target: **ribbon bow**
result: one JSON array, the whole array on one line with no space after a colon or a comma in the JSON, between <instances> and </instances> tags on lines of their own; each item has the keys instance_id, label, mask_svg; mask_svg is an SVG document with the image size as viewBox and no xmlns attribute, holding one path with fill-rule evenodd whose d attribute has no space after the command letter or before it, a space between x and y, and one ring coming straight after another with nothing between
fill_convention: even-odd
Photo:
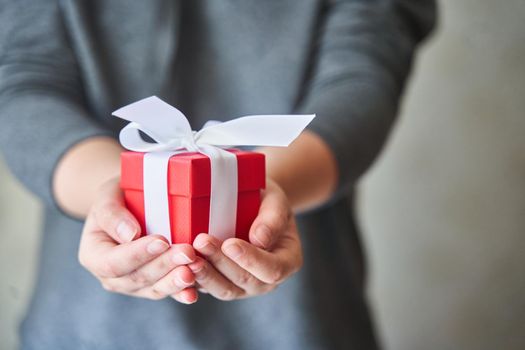
<instances>
[{"instance_id":1,"label":"ribbon bow","mask_svg":"<svg viewBox=\"0 0 525 350\"><path fill-rule=\"evenodd\" d=\"M238 186L237 175L237 160L235 155L221 148L234 145L243 146L288 146L313 119L316 115L259 115L247 116L224 122L208 122L199 132L192 131L189 122L182 112L155 96L151 96L121 108L112 113L115 116L131 122L120 131L120 142L128 151L147 152L144 157L144 197L146 230L148 234L160 234L170 240L167 176L169 157L186 151L203 153L210 158L211 176L209 233L222 240L233 236L235 231ZM143 132L153 139L156 143L145 142L141 137L139 131Z\"/></svg>"}]
</instances>

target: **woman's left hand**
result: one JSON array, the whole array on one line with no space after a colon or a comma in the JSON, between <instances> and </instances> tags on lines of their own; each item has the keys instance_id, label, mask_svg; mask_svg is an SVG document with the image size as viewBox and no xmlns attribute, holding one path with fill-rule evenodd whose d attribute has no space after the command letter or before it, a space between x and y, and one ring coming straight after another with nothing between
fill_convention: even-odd
<instances>
[{"instance_id":1,"label":"woman's left hand","mask_svg":"<svg viewBox=\"0 0 525 350\"><path fill-rule=\"evenodd\" d=\"M262 195L262 201L258 215L251 227L249 234L250 243L240 239L234 238L228 239L222 243L211 235L201 234L195 239L193 246L205 259L198 257L194 263L188 265L193 272L200 291L207 293L221 300L232 300L265 294L271 291L301 268L303 261L301 243L292 211L284 192L274 181L267 179L267 186Z\"/></svg>"}]
</instances>

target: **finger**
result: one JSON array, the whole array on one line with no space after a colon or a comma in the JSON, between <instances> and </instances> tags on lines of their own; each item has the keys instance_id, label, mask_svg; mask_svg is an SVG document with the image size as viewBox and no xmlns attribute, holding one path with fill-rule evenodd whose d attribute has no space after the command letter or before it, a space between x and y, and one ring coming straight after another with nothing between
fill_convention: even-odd
<instances>
[{"instance_id":1,"label":"finger","mask_svg":"<svg viewBox=\"0 0 525 350\"><path fill-rule=\"evenodd\" d=\"M178 293L184 289L190 287L195 283L195 279L194 275L190 269L186 266L178 266L157 282L151 287L152 291L156 294L166 296Z\"/></svg>"},{"instance_id":2,"label":"finger","mask_svg":"<svg viewBox=\"0 0 525 350\"><path fill-rule=\"evenodd\" d=\"M170 296L175 300L184 304L191 304L195 303L198 299L198 294L194 287L190 287L172 295Z\"/></svg>"},{"instance_id":3,"label":"finger","mask_svg":"<svg viewBox=\"0 0 525 350\"><path fill-rule=\"evenodd\" d=\"M207 290L201 287L196 287L197 291L200 293L204 294L208 294Z\"/></svg>"},{"instance_id":4,"label":"finger","mask_svg":"<svg viewBox=\"0 0 525 350\"><path fill-rule=\"evenodd\" d=\"M125 291L132 292L145 287L153 285L170 273L172 270L181 265L189 264L195 260L196 256L194 249L188 244L178 244L170 246L172 247L156 258L148 262L137 269L121 277L107 279L105 283L112 286L115 291ZM173 293L165 293L167 295ZM187 288L187 285L182 286Z\"/></svg>"},{"instance_id":5,"label":"finger","mask_svg":"<svg viewBox=\"0 0 525 350\"><path fill-rule=\"evenodd\" d=\"M240 239L232 238L225 241L222 246L222 250L231 260L263 282L269 284L277 284L281 282L293 273L297 271L302 264L302 257L299 244L290 244L286 247L282 247L272 252L265 251Z\"/></svg>"},{"instance_id":6,"label":"finger","mask_svg":"<svg viewBox=\"0 0 525 350\"><path fill-rule=\"evenodd\" d=\"M201 234L194 240L194 248L210 262L216 270L234 284L250 294L260 293L264 291L264 284L247 271L227 257L224 254L221 250L221 242L214 237L207 234Z\"/></svg>"},{"instance_id":7,"label":"finger","mask_svg":"<svg viewBox=\"0 0 525 350\"><path fill-rule=\"evenodd\" d=\"M92 209L93 214L98 227L116 241L122 243L131 241L140 234L140 226L135 218L125 207L123 197L117 181L113 181L107 183L100 189L95 203Z\"/></svg>"},{"instance_id":8,"label":"finger","mask_svg":"<svg viewBox=\"0 0 525 350\"><path fill-rule=\"evenodd\" d=\"M199 293L205 294L209 294L208 293L205 288L204 288L196 281L194 285L196 289Z\"/></svg>"},{"instance_id":9,"label":"finger","mask_svg":"<svg viewBox=\"0 0 525 350\"><path fill-rule=\"evenodd\" d=\"M250 242L259 248L270 249L277 240L288 224L292 214L285 195L275 184L269 182L267 189L262 192L262 200L259 212L250 229L249 236Z\"/></svg>"},{"instance_id":10,"label":"finger","mask_svg":"<svg viewBox=\"0 0 525 350\"><path fill-rule=\"evenodd\" d=\"M79 260L82 265L98 277L109 278L122 277L139 268L143 265L152 260L164 252L170 247L163 237L154 235L142 237L131 242L121 244L117 244L107 240L107 235L99 232L98 234L88 235L83 235L79 252Z\"/></svg>"},{"instance_id":11,"label":"finger","mask_svg":"<svg viewBox=\"0 0 525 350\"><path fill-rule=\"evenodd\" d=\"M189 287L169 296L182 303L187 304L192 304L198 300L198 293L194 287ZM159 300L163 299L167 297L167 295L161 294L154 291L151 287L147 287L132 293L124 292L120 292L122 294L135 297L144 298L152 300ZM112 291L110 288L108 290Z\"/></svg>"},{"instance_id":12,"label":"finger","mask_svg":"<svg viewBox=\"0 0 525 350\"><path fill-rule=\"evenodd\" d=\"M244 291L240 288L228 280L211 265L205 260L199 257L197 257L196 261L188 266L195 275L195 279L199 284L201 286L207 290L209 294L220 300L232 300L244 296Z\"/></svg>"}]
</instances>

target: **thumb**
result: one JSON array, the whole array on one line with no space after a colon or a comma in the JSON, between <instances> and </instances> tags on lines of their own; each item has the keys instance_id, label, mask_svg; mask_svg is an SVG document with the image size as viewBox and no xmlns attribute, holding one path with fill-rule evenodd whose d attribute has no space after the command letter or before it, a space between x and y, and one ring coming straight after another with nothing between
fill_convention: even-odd
<instances>
[{"instance_id":1,"label":"thumb","mask_svg":"<svg viewBox=\"0 0 525 350\"><path fill-rule=\"evenodd\" d=\"M288 226L292 213L285 194L275 183L269 183L265 191L263 191L262 200L258 215L251 226L249 236L250 242L256 246L265 250L269 250L284 232Z\"/></svg>"},{"instance_id":2,"label":"thumb","mask_svg":"<svg viewBox=\"0 0 525 350\"><path fill-rule=\"evenodd\" d=\"M140 226L135 217L125 208L122 193L119 187L118 180L111 180L102 186L95 202L92 208L92 213L99 228L108 234L111 238L120 243L130 242L140 234Z\"/></svg>"}]
</instances>

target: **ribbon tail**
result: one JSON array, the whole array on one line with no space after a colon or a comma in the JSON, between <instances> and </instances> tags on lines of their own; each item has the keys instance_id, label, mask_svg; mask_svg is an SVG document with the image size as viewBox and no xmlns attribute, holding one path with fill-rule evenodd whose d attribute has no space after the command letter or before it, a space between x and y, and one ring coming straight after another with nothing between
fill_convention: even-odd
<instances>
[{"instance_id":1,"label":"ribbon tail","mask_svg":"<svg viewBox=\"0 0 525 350\"><path fill-rule=\"evenodd\" d=\"M195 135L195 139L198 144L206 144L218 146L236 145L241 146L288 146L304 129L315 117L315 115L256 115L238 118L222 123L210 125L202 129Z\"/></svg>"},{"instance_id":2,"label":"ribbon tail","mask_svg":"<svg viewBox=\"0 0 525 350\"><path fill-rule=\"evenodd\" d=\"M213 146L205 145L199 145L199 151L210 158L211 172L210 207L209 228L207 233L222 241L235 236L238 192L238 168L236 155L232 153Z\"/></svg>"},{"instance_id":3,"label":"ribbon tail","mask_svg":"<svg viewBox=\"0 0 525 350\"><path fill-rule=\"evenodd\" d=\"M169 211L168 176L168 167L170 157L181 152L153 152L144 154L143 174L144 182L144 196L145 218L146 231L148 235L157 234L165 237L169 243L173 243L171 237L171 231Z\"/></svg>"}]
</instances>

